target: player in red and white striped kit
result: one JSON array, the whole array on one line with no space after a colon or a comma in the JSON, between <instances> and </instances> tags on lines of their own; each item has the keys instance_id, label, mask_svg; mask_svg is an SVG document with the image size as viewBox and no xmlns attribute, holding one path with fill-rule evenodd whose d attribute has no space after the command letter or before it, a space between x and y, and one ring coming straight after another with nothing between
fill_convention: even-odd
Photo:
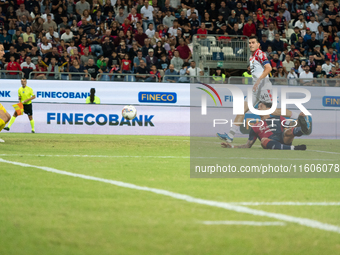
<instances>
[{"instance_id":1,"label":"player in red and white striped kit","mask_svg":"<svg viewBox=\"0 0 340 255\"><path fill-rule=\"evenodd\" d=\"M253 84L252 102L254 107L261 101L268 103L272 103L272 85L269 79L269 74L272 70L270 63L267 58L266 54L260 50L260 44L258 38L255 36L250 36L249 39L249 46L251 53L250 60L250 67L252 76ZM217 133L217 135L220 139L225 140L228 142L232 142L235 134L238 131L240 124L234 124L228 134L224 133L224 134ZM237 115L235 119L234 123L242 123L244 119L244 115ZM290 117L296 119L298 118L298 113L294 113L288 110L286 117ZM244 105L245 113L249 111L248 102L245 100ZM273 115L281 115L281 110L277 108Z\"/></svg>"}]
</instances>

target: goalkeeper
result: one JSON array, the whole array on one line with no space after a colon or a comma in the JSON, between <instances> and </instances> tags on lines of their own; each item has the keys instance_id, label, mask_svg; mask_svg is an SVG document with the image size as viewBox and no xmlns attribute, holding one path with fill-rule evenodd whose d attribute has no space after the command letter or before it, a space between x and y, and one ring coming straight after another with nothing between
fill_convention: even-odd
<instances>
[{"instance_id":1,"label":"goalkeeper","mask_svg":"<svg viewBox=\"0 0 340 255\"><path fill-rule=\"evenodd\" d=\"M21 81L22 87L18 90L19 102L23 103L24 111L25 114L27 114L30 121L31 127L31 132L35 134L35 124L33 118L32 100L36 98L36 97L33 92L32 88L28 87L26 78L22 78ZM15 111L12 117L9 122L8 126L4 128L5 130L9 131L11 127L15 120L18 116L17 112Z\"/></svg>"}]
</instances>

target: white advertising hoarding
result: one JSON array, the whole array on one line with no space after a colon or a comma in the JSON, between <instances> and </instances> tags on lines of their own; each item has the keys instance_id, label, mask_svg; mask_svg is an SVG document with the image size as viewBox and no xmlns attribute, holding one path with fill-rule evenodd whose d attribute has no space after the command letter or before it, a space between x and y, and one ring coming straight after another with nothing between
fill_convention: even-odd
<instances>
[{"instance_id":1,"label":"white advertising hoarding","mask_svg":"<svg viewBox=\"0 0 340 255\"><path fill-rule=\"evenodd\" d=\"M121 112L123 107L119 105L112 105L72 104L55 104L33 103L33 115L37 133L83 134L101 134L124 135L158 135L181 136L190 136L190 112L189 107L175 107L159 106L155 107L145 106L141 106L137 107L137 119L132 121L128 121L122 118ZM27 115L17 117L10 131L24 133L31 130ZM2 103L8 112L12 113L14 110L11 103Z\"/></svg>"}]
</instances>

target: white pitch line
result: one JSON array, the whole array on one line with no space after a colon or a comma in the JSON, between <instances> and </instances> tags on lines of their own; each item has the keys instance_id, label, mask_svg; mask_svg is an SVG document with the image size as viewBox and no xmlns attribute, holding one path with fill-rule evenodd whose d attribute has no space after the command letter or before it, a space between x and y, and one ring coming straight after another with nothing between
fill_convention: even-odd
<instances>
[{"instance_id":1,"label":"white pitch line","mask_svg":"<svg viewBox=\"0 0 340 255\"><path fill-rule=\"evenodd\" d=\"M36 166L18 162L10 161L5 160L0 158L0 162L19 166L23 167L36 168L45 171L63 175L69 176L106 183L121 187L137 190L147 191L153 193L192 203L210 206L224 209L236 212L250 214L256 216L260 216L272 218L282 221L290 222L305 226L312 228L339 233L340 235L340 227L335 225L324 223L314 220L286 215L285 214L273 213L232 204L228 203L209 200L197 198L187 195L173 192L165 190L154 188L145 187L119 181L112 180L91 176L80 174L59 170L53 168L47 167Z\"/></svg>"},{"instance_id":2,"label":"white pitch line","mask_svg":"<svg viewBox=\"0 0 340 255\"><path fill-rule=\"evenodd\" d=\"M277 206L275 205L282 206L280 205L287 206L340 206L340 202L234 202L230 202L230 204L238 205L253 206L270 205L272 205Z\"/></svg>"},{"instance_id":3,"label":"white pitch line","mask_svg":"<svg viewBox=\"0 0 340 255\"><path fill-rule=\"evenodd\" d=\"M327 151L313 150L309 150L307 151L317 152L324 153L333 154L340 155L340 153L336 152Z\"/></svg>"},{"instance_id":4,"label":"white pitch line","mask_svg":"<svg viewBox=\"0 0 340 255\"><path fill-rule=\"evenodd\" d=\"M142 156L134 155L136 156L130 155L49 155L29 154L0 154L0 156L15 156L15 157L19 156L40 157L66 157L95 158L159 158L180 159L203 159L205 158L218 159L222 157L201 157L179 156ZM262 158L240 157L224 157L224 159L233 159L260 160L282 160L282 158ZM304 160L308 161L312 160L321 161L338 161L338 159L322 159L314 158L310 159L296 158L292 158L288 160L290 160L294 161L299 160Z\"/></svg>"},{"instance_id":5,"label":"white pitch line","mask_svg":"<svg viewBox=\"0 0 340 255\"><path fill-rule=\"evenodd\" d=\"M287 224L284 222L280 222L274 221L270 222L250 221L203 221L202 223L206 225L241 225L260 226L284 226Z\"/></svg>"}]
</instances>

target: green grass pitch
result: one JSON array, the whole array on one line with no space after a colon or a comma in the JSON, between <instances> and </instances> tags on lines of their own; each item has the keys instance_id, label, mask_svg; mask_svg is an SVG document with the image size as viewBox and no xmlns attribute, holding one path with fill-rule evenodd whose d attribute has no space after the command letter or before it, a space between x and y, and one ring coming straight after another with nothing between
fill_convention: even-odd
<instances>
[{"instance_id":1,"label":"green grass pitch","mask_svg":"<svg viewBox=\"0 0 340 255\"><path fill-rule=\"evenodd\" d=\"M340 254L340 233L322 230L283 221L285 226L211 225L203 225L202 221L279 221L272 218L252 215L184 201L149 192L120 187L106 183L47 172L33 167L26 167L0 162L0 254L8 255L65 254L75 255L96 254L288 254ZM31 134L0 133L0 137L7 142L0 144L0 159L23 163L124 182L146 187L157 188L208 200L227 202L340 202L340 179L333 178L323 179L256 178L232 179L224 178L216 179L190 178L190 139L186 137L71 135ZM268 157L270 163L279 164L283 161L294 164L299 160L289 161L290 157L302 159L300 163L340 163L340 140L299 140L306 143L310 151L300 152L263 150L258 145L251 149L241 151L243 157ZM327 206L249 205L245 207L276 213L315 220L340 227L340 206ZM230 150L225 152L231 164L240 165L247 160L237 159L241 150ZM208 146L219 146L219 141L216 137ZM252 160L248 164L261 164L262 160ZM236 143L244 143L244 139L236 139Z\"/></svg>"}]
</instances>

